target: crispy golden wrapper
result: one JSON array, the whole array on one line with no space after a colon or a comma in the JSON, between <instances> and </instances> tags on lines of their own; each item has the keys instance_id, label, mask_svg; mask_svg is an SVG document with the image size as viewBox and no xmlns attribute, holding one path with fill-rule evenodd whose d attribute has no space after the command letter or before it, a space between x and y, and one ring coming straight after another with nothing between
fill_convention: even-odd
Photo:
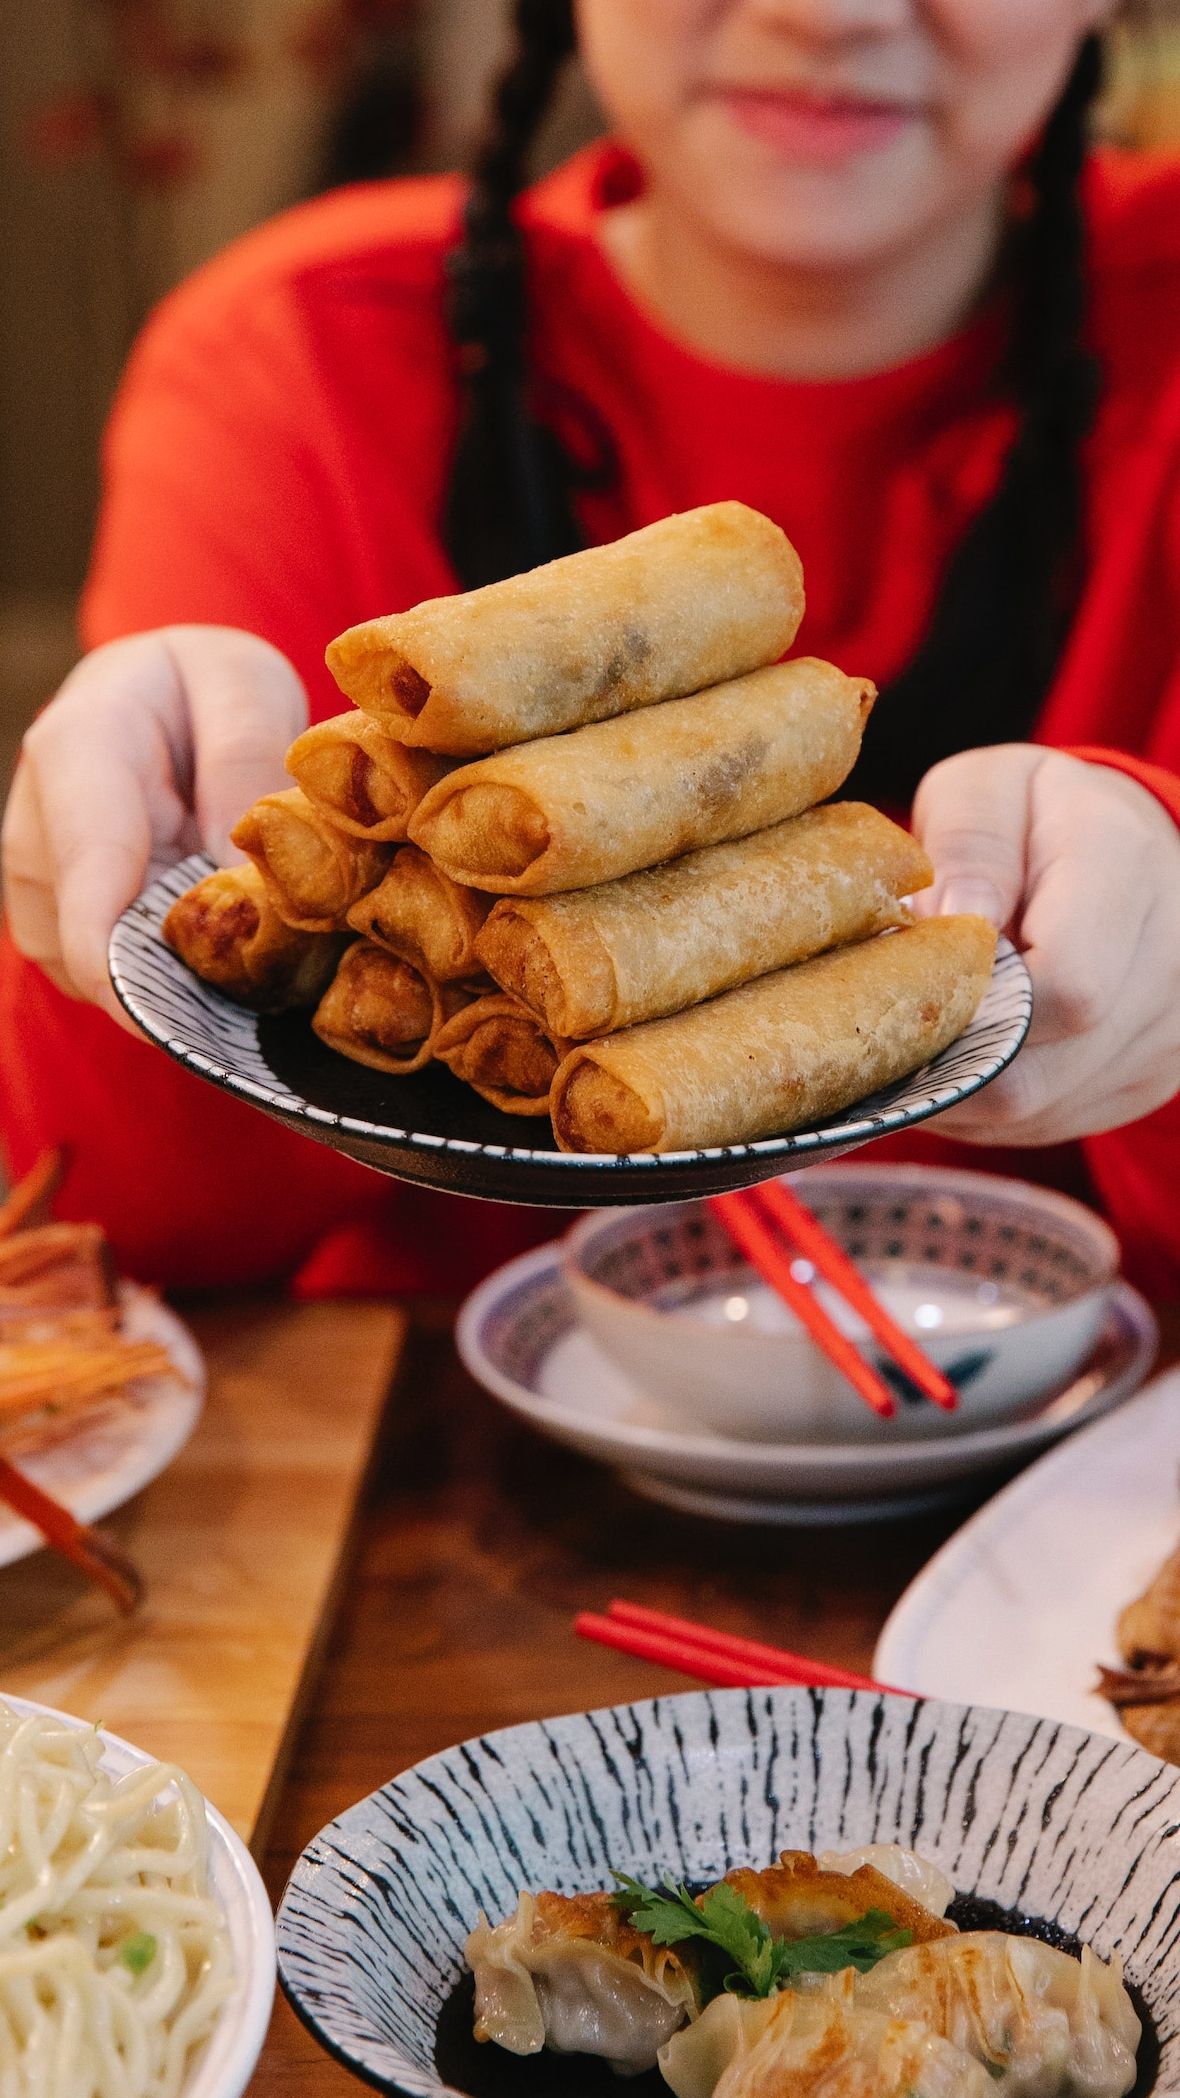
<instances>
[{"instance_id":1,"label":"crispy golden wrapper","mask_svg":"<svg viewBox=\"0 0 1180 2098\"><path fill-rule=\"evenodd\" d=\"M296 787L262 797L240 818L231 834L232 842L251 859L259 871L274 910L290 926L310 933L343 929L348 908L381 878L393 851L390 846L359 839L340 829Z\"/></svg>"},{"instance_id":2,"label":"crispy golden wrapper","mask_svg":"<svg viewBox=\"0 0 1180 2098\"><path fill-rule=\"evenodd\" d=\"M529 743L455 770L426 796L410 822L410 836L459 882L495 893L537 895L593 886L728 839L743 837L802 812L835 791L853 768L876 688L815 659L804 657L642 712Z\"/></svg>"},{"instance_id":3,"label":"crispy golden wrapper","mask_svg":"<svg viewBox=\"0 0 1180 2098\"><path fill-rule=\"evenodd\" d=\"M163 937L193 973L237 1003L258 1011L273 1012L315 1004L330 980L342 949L339 937L329 933L300 931L285 922L273 908L264 879L253 863L219 870L202 879L173 904L162 924Z\"/></svg>"},{"instance_id":4,"label":"crispy golden wrapper","mask_svg":"<svg viewBox=\"0 0 1180 2098\"><path fill-rule=\"evenodd\" d=\"M803 613L802 571L798 556L776 524L738 502L725 502L669 517L604 547L589 549L476 591L422 603L407 612L366 622L339 636L327 649L327 663L341 690L400 740L436 752L470 756L607 718L731 679L778 659L792 643Z\"/></svg>"},{"instance_id":5,"label":"crispy golden wrapper","mask_svg":"<svg viewBox=\"0 0 1180 2098\"><path fill-rule=\"evenodd\" d=\"M359 938L347 949L312 1019L313 1030L325 1044L350 1060L393 1075L406 1075L424 1067L431 1059L434 1041L446 1020L471 993L460 986L441 986L413 965Z\"/></svg>"},{"instance_id":6,"label":"crispy golden wrapper","mask_svg":"<svg viewBox=\"0 0 1180 2098\"><path fill-rule=\"evenodd\" d=\"M382 880L348 911L348 924L365 937L420 966L438 981L459 982L483 973L476 954L475 941L491 905L486 895L457 884L414 845L400 847Z\"/></svg>"},{"instance_id":7,"label":"crispy golden wrapper","mask_svg":"<svg viewBox=\"0 0 1180 2098\"><path fill-rule=\"evenodd\" d=\"M901 899L930 883L934 873L921 846L889 819L863 804L838 802L736 841L712 846L655 868L589 889L552 897L508 899L496 903L474 946L479 960L501 987L536 1010L552 1033L583 1040L685 1009L728 989L833 947L910 921Z\"/></svg>"},{"instance_id":8,"label":"crispy golden wrapper","mask_svg":"<svg viewBox=\"0 0 1180 2098\"><path fill-rule=\"evenodd\" d=\"M813 1124L922 1066L964 1031L988 986L997 935L983 918L937 917L830 953L742 986L693 1009L573 1049L559 1068L550 1097L555 1133L562 1149L592 1153L666 1152L737 1143Z\"/></svg>"},{"instance_id":9,"label":"crispy golden wrapper","mask_svg":"<svg viewBox=\"0 0 1180 2098\"><path fill-rule=\"evenodd\" d=\"M776 1936L802 1938L836 1932L874 1910L889 1915L898 1929L910 1930L915 1944L955 1934L955 1925L934 1914L871 1864L863 1864L850 1873L825 1870L812 1853L784 1850L775 1864L764 1869L736 1868L725 1875L725 1882L736 1890Z\"/></svg>"},{"instance_id":10,"label":"crispy golden wrapper","mask_svg":"<svg viewBox=\"0 0 1180 2098\"><path fill-rule=\"evenodd\" d=\"M1156 1573L1144 1594L1125 1607L1117 1622L1117 1641L1120 1652L1132 1668L1164 1659L1180 1660L1180 1552L1179 1548L1167 1558Z\"/></svg>"},{"instance_id":11,"label":"crispy golden wrapper","mask_svg":"<svg viewBox=\"0 0 1180 2098\"><path fill-rule=\"evenodd\" d=\"M310 800L347 833L381 843L406 839L408 820L426 792L448 771L447 761L395 741L376 723L355 709L316 724L299 736L287 751L286 768Z\"/></svg>"},{"instance_id":12,"label":"crispy golden wrapper","mask_svg":"<svg viewBox=\"0 0 1180 2098\"><path fill-rule=\"evenodd\" d=\"M493 1105L512 1115L547 1116L553 1076L571 1044L548 1033L543 1022L519 1001L499 992L480 996L454 1015L440 1031L434 1042L433 1056Z\"/></svg>"}]
</instances>

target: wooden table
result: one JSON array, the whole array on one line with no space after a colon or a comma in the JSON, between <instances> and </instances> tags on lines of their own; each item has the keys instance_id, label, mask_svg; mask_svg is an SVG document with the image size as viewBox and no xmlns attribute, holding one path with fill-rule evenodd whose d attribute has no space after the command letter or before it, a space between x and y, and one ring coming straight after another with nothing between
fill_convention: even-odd
<instances>
[{"instance_id":1,"label":"wooden table","mask_svg":"<svg viewBox=\"0 0 1180 2098\"><path fill-rule=\"evenodd\" d=\"M438 1310L415 1320L359 1529L354 1567L276 1815L264 1868L276 1900L298 1852L327 1819L416 1760L472 1734L518 1721L690 1687L688 1679L573 1639L569 1622L578 1608L602 1608L615 1593L867 1671L879 1629L901 1590L968 1512L964 1506L899 1523L798 1531L711 1525L635 1500L598 1467L533 1438L472 1384L454 1358L446 1315ZM320 2050L282 2000L251 2088L251 2098L353 2098L361 2086ZM1166 1317L1161 1362L1180 1360L1180 1308Z\"/></svg>"},{"instance_id":2,"label":"wooden table","mask_svg":"<svg viewBox=\"0 0 1180 2098\"><path fill-rule=\"evenodd\" d=\"M229 1299L185 1308L206 1360L208 1401L191 1439L163 1474L107 1522L145 1576L146 1602L126 1620L68 1564L43 1552L0 1571L0 1688L100 1722L159 1758L178 1761L261 1855L305 1697L317 1676L351 1529L407 1322L391 1305L293 1304Z\"/></svg>"}]
</instances>

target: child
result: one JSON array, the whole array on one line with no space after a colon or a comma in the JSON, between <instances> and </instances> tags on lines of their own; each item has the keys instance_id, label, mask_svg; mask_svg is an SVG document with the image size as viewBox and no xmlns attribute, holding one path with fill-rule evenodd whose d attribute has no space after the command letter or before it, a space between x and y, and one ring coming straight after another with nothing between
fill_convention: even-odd
<instances>
[{"instance_id":1,"label":"child","mask_svg":"<svg viewBox=\"0 0 1180 2098\"><path fill-rule=\"evenodd\" d=\"M82 617L90 654L28 736L5 824L5 872L12 939L0 978L0 1107L15 1168L51 1138L76 1145L71 1204L106 1220L131 1268L170 1282L252 1281L297 1273L303 1288L458 1286L547 1227L545 1217L450 1203L381 1180L227 1100L112 1024L105 940L153 860L224 839L255 794L283 783L281 752L305 719L339 711L321 651L345 625L623 533L666 512L733 495L773 515L802 550L811 600L800 644L883 686L853 790L896 808L908 803L941 876L933 907L983 909L1025 948L1037 991L1033 1038L1010 1072L939 1126L978 1145L1081 1144L1086 1172L1143 1278L1162 1290L1180 1279L1180 679L1180 165L1086 150L1111 0L581 0L576 32L614 136L522 195L527 152L576 33L568 0L517 0L518 41L468 190L449 178L333 194L248 237L163 305L135 354L110 430L104 507Z\"/></svg>"}]
</instances>

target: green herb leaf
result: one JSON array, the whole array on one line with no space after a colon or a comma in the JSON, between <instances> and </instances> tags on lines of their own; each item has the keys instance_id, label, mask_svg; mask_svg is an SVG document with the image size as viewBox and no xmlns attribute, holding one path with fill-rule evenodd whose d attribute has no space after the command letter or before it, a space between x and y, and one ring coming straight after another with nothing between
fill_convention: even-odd
<instances>
[{"instance_id":1,"label":"green herb leaf","mask_svg":"<svg viewBox=\"0 0 1180 2098\"><path fill-rule=\"evenodd\" d=\"M693 1936L711 1937L711 1933L700 1910L685 1886L676 1884L668 1875L664 1875L660 1889L652 1889L620 1872L613 1876L620 1882L619 1890L613 1897L614 1905L621 1910L636 1929L645 1932L659 1945L671 1945Z\"/></svg>"},{"instance_id":2,"label":"green herb leaf","mask_svg":"<svg viewBox=\"0 0 1180 2098\"><path fill-rule=\"evenodd\" d=\"M142 1975L155 1957L157 1950L157 1941L154 1935L146 1932L139 1932L126 1939L119 1948L119 1958L135 1977Z\"/></svg>"},{"instance_id":3,"label":"green herb leaf","mask_svg":"<svg viewBox=\"0 0 1180 2098\"><path fill-rule=\"evenodd\" d=\"M851 1966L865 1973L887 1954L911 1944L912 1932L896 1928L892 1918L884 1911L872 1911L835 1931L801 1939L778 1938L739 1892L725 1881L696 1901L686 1887L665 1874L658 1889L616 1871L619 1889L612 1900L636 1929L649 1934L656 1945L671 1946L694 1938L706 1941L733 1964L723 1983L730 1993L767 1997L802 1972L834 1973Z\"/></svg>"},{"instance_id":4,"label":"green herb leaf","mask_svg":"<svg viewBox=\"0 0 1180 2098\"><path fill-rule=\"evenodd\" d=\"M804 1971L834 1973L851 1966L864 1974L890 1953L909 1946L913 1941L913 1932L898 1928L886 1911L873 1910L835 1931L798 1940L784 1939L777 1941L781 1952L781 1971L785 1978Z\"/></svg>"}]
</instances>

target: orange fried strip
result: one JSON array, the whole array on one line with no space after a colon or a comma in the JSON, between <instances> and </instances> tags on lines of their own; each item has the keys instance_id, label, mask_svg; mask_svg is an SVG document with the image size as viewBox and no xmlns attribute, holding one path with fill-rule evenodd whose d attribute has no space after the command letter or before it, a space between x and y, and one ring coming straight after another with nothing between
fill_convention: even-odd
<instances>
[{"instance_id":1,"label":"orange fried strip","mask_svg":"<svg viewBox=\"0 0 1180 2098\"><path fill-rule=\"evenodd\" d=\"M0 1418L88 1395L96 1397L120 1390L135 1379L176 1372L170 1354L156 1342L123 1342L114 1337L104 1344L75 1345L53 1341L0 1344Z\"/></svg>"},{"instance_id":2,"label":"orange fried strip","mask_svg":"<svg viewBox=\"0 0 1180 2098\"><path fill-rule=\"evenodd\" d=\"M117 1303L117 1284L110 1250L100 1226L90 1224L47 1224L0 1239L0 1311L9 1305L19 1310L41 1305L73 1308L113 1308Z\"/></svg>"},{"instance_id":3,"label":"orange fried strip","mask_svg":"<svg viewBox=\"0 0 1180 2098\"><path fill-rule=\"evenodd\" d=\"M69 1163L69 1154L65 1147L54 1147L43 1152L30 1170L10 1192L7 1198L0 1206L0 1237L6 1237L25 1228L40 1215L48 1212L48 1205L60 1186Z\"/></svg>"},{"instance_id":4,"label":"orange fried strip","mask_svg":"<svg viewBox=\"0 0 1180 2098\"><path fill-rule=\"evenodd\" d=\"M80 1522L66 1508L0 1456L0 1499L41 1532L48 1545L105 1590L123 1614L132 1614L143 1594L142 1577L127 1554L99 1531Z\"/></svg>"}]
</instances>

